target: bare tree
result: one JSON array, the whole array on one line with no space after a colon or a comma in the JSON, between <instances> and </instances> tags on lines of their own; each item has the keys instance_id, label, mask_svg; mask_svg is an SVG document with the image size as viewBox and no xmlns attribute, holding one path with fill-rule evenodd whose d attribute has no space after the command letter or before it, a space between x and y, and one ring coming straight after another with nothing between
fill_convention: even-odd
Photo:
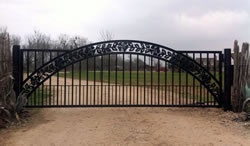
<instances>
[{"instance_id":1,"label":"bare tree","mask_svg":"<svg viewBox=\"0 0 250 146\"><path fill-rule=\"evenodd\" d=\"M101 31L100 32L100 41L106 41L113 40L114 38L114 34L111 32L107 30L103 30ZM110 56L110 60L109 59L107 55L105 55L104 57L103 55L104 70L107 69L108 69L108 61L109 61L111 60L115 61L115 57L114 59L115 56ZM98 59L101 59L101 57L98 57ZM121 59L118 59L118 63L119 61ZM118 57L119 58L120 58L119 54Z\"/></svg>"},{"instance_id":2,"label":"bare tree","mask_svg":"<svg viewBox=\"0 0 250 146\"><path fill-rule=\"evenodd\" d=\"M88 39L84 37L77 35L76 35L72 37L68 36L70 35L65 34L61 34L61 36L60 34L55 42L55 48L60 49L74 49L85 45L88 44Z\"/></svg>"},{"instance_id":3,"label":"bare tree","mask_svg":"<svg viewBox=\"0 0 250 146\"><path fill-rule=\"evenodd\" d=\"M86 45L88 42L87 38L80 36L76 35L76 36L71 37L69 41L70 49L78 48L78 47Z\"/></svg>"},{"instance_id":4,"label":"bare tree","mask_svg":"<svg viewBox=\"0 0 250 146\"><path fill-rule=\"evenodd\" d=\"M6 35L4 34L9 33L7 31L7 27L0 27L0 34L3 35L3 34Z\"/></svg>"},{"instance_id":5,"label":"bare tree","mask_svg":"<svg viewBox=\"0 0 250 146\"><path fill-rule=\"evenodd\" d=\"M22 48L31 49L51 49L53 46L53 42L50 37L50 36L40 32L36 30L35 29L34 33L26 37L26 42L23 46L22 44ZM45 54L41 52L36 52L36 54L34 53L30 53L28 57L27 54L24 54L24 60L28 60L25 58L29 57L29 59L30 69L35 68L35 63L36 61L36 65L38 66L49 60L49 55ZM36 56L36 60L35 60L35 56ZM26 63L28 62L23 62Z\"/></svg>"},{"instance_id":6,"label":"bare tree","mask_svg":"<svg viewBox=\"0 0 250 146\"><path fill-rule=\"evenodd\" d=\"M66 34L63 34L59 35L55 45L57 46L54 48L63 49L70 49L70 44L69 40L70 42L70 37Z\"/></svg>"},{"instance_id":7,"label":"bare tree","mask_svg":"<svg viewBox=\"0 0 250 146\"><path fill-rule=\"evenodd\" d=\"M100 40L104 41L113 40L114 38L114 34L111 32L107 30L103 30L101 31L100 32Z\"/></svg>"},{"instance_id":8,"label":"bare tree","mask_svg":"<svg viewBox=\"0 0 250 146\"><path fill-rule=\"evenodd\" d=\"M34 34L30 35L25 39L27 39L27 43L22 47L26 48L39 49L50 49L52 45L52 41L49 35L44 34L36 30L35 29Z\"/></svg>"},{"instance_id":9,"label":"bare tree","mask_svg":"<svg viewBox=\"0 0 250 146\"><path fill-rule=\"evenodd\" d=\"M15 45L20 45L21 43L21 37L18 35L14 35L13 33L10 37L10 42L12 46Z\"/></svg>"}]
</instances>

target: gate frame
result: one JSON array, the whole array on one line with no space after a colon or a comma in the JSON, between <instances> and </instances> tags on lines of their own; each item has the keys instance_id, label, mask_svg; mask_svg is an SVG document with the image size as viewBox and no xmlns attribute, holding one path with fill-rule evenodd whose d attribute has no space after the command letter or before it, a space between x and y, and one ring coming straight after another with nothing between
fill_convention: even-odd
<instances>
[{"instance_id":1,"label":"gate frame","mask_svg":"<svg viewBox=\"0 0 250 146\"><path fill-rule=\"evenodd\" d=\"M20 48L20 45L15 45L13 46L12 55L12 65L13 69L12 69L14 81L14 90L16 94L16 100L21 90L22 83L23 79L23 54Z\"/></svg>"},{"instance_id":2,"label":"gate frame","mask_svg":"<svg viewBox=\"0 0 250 146\"><path fill-rule=\"evenodd\" d=\"M232 78L233 68L231 66L231 50L230 48L226 48L225 50L224 48L224 92L222 100L224 111L231 110L232 110L231 101L231 94Z\"/></svg>"},{"instance_id":3,"label":"gate frame","mask_svg":"<svg viewBox=\"0 0 250 146\"><path fill-rule=\"evenodd\" d=\"M231 78L232 74L231 61L231 49L224 49L224 54L222 55L221 53L219 56L219 73L222 74L222 60L224 63L224 91L222 85L220 85L221 97L221 101L220 106L223 106L224 110L231 110L231 97L230 99L231 93L231 84L232 86ZM17 97L20 92L21 92L23 83L23 53L19 45L14 45L13 48L13 76L15 80L14 81L14 89L16 93ZM218 79L222 82L219 84L222 84L223 79ZM177 50L173 50L177 52L179 51ZM220 78L222 78L221 75Z\"/></svg>"}]
</instances>

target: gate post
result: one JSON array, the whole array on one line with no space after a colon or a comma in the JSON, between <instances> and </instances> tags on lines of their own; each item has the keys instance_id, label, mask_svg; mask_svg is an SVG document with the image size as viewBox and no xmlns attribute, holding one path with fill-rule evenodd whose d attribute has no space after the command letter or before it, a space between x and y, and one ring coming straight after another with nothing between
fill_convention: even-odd
<instances>
[{"instance_id":1,"label":"gate post","mask_svg":"<svg viewBox=\"0 0 250 146\"><path fill-rule=\"evenodd\" d=\"M223 106L225 111L230 110L231 110L231 77L232 73L231 62L231 49L227 49L229 48L225 49L224 50L224 98L223 102L224 100Z\"/></svg>"},{"instance_id":2,"label":"gate post","mask_svg":"<svg viewBox=\"0 0 250 146\"><path fill-rule=\"evenodd\" d=\"M18 45L14 45L13 48L12 61L13 71L12 69L14 80L14 90L16 94L16 98L17 98L21 88L21 76L22 76L20 71L22 66L21 61L21 55L20 57L21 53L20 46Z\"/></svg>"}]
</instances>

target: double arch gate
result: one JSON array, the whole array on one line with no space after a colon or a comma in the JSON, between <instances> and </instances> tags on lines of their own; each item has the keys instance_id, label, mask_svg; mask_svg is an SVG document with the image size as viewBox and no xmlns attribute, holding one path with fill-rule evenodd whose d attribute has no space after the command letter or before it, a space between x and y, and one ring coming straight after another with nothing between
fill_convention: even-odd
<instances>
[{"instance_id":1,"label":"double arch gate","mask_svg":"<svg viewBox=\"0 0 250 146\"><path fill-rule=\"evenodd\" d=\"M13 73L15 80L15 89L17 94L21 93L26 95L28 100L25 107L112 107L116 106L120 107L137 106L167 106L190 107L221 107L224 103L224 99L222 71L222 63L225 58L221 51L179 51L160 45L148 42L131 40L115 40L109 41L94 43L71 50L33 49L20 49L20 46L13 46Z\"/></svg>"}]
</instances>

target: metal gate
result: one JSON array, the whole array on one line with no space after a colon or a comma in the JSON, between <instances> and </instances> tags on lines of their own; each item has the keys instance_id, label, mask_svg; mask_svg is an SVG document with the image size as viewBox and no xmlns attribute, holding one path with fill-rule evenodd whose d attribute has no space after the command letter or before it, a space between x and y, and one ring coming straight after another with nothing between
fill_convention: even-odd
<instances>
[{"instance_id":1,"label":"metal gate","mask_svg":"<svg viewBox=\"0 0 250 146\"><path fill-rule=\"evenodd\" d=\"M160 45L143 41L125 40L116 40L112 41L108 41L91 44L72 50L34 49L20 49L20 46L14 46L13 51L13 72L15 79L15 85L16 93L23 93L27 95L28 99L26 107L116 107L143 106L151 107L156 106L199 107L220 107L223 103L223 88L222 63L224 59L221 51L179 51Z\"/></svg>"}]
</instances>

